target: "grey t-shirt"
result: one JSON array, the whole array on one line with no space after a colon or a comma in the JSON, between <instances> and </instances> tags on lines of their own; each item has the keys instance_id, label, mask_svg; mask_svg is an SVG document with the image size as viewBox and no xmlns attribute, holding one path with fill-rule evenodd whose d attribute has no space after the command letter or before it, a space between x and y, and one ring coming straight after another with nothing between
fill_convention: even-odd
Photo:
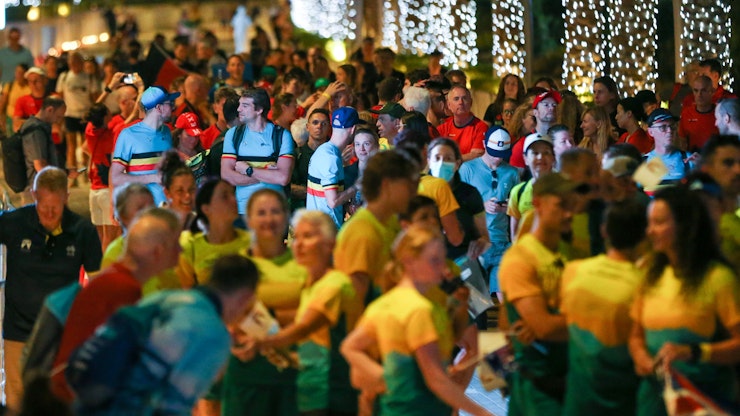
<instances>
[{"instance_id":1,"label":"grey t-shirt","mask_svg":"<svg viewBox=\"0 0 740 416\"><path fill-rule=\"evenodd\" d=\"M33 164L34 160L45 160L48 165L59 166L57 155L51 136L51 124L42 121L34 116L31 116L21 127L20 132L28 132L23 135L23 149L29 186L33 183L36 172ZM33 131L29 131L32 127Z\"/></svg>"}]
</instances>

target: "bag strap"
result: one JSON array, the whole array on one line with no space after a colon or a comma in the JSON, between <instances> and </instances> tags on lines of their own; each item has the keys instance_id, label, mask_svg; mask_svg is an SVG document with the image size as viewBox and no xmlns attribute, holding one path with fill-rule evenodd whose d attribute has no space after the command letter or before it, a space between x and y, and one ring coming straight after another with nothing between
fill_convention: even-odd
<instances>
[{"instance_id":1,"label":"bag strap","mask_svg":"<svg viewBox=\"0 0 740 416\"><path fill-rule=\"evenodd\" d=\"M238 149L240 145L243 140L243 137L246 129L246 125L242 124L238 126L237 126L232 137L232 139L234 147L235 155L238 155Z\"/></svg>"},{"instance_id":2,"label":"bag strap","mask_svg":"<svg viewBox=\"0 0 740 416\"><path fill-rule=\"evenodd\" d=\"M521 198L523 194L531 179L526 180L523 185L518 189L517 196L517 203L519 203L521 202Z\"/></svg>"},{"instance_id":3,"label":"bag strap","mask_svg":"<svg viewBox=\"0 0 740 416\"><path fill-rule=\"evenodd\" d=\"M276 124L273 124L274 128L273 129L272 135L273 153L272 157L277 161L279 157L280 149L282 142L282 137L284 129L280 126Z\"/></svg>"}]
</instances>

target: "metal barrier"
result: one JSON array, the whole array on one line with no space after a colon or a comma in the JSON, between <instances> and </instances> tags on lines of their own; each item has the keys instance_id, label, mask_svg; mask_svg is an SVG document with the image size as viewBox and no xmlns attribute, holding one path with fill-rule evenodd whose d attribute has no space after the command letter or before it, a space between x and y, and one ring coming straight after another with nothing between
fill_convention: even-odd
<instances>
[{"instance_id":1,"label":"metal barrier","mask_svg":"<svg viewBox=\"0 0 740 416\"><path fill-rule=\"evenodd\" d=\"M4 245L0 245L0 335L2 332L2 324L4 316L4 308L5 304L4 291L6 279L7 265L7 247ZM0 403L5 404L6 402L5 387L6 383L4 353L4 344L0 339ZM11 211L15 209L10 200L7 190L3 190L3 197L0 201L0 212L5 211Z\"/></svg>"}]
</instances>

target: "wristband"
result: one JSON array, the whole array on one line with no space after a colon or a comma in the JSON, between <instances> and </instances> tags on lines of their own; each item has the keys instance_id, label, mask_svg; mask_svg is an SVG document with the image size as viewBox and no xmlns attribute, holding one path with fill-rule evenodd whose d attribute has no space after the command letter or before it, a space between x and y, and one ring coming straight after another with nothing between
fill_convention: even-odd
<instances>
[{"instance_id":1,"label":"wristband","mask_svg":"<svg viewBox=\"0 0 740 416\"><path fill-rule=\"evenodd\" d=\"M701 343L699 344L700 352L699 362L704 363L706 363L710 361L712 353L712 348L710 343Z\"/></svg>"},{"instance_id":2,"label":"wristband","mask_svg":"<svg viewBox=\"0 0 740 416\"><path fill-rule=\"evenodd\" d=\"M322 97L326 97L325 98L330 100L331 99L331 95L327 94L329 93L323 92L321 94Z\"/></svg>"},{"instance_id":3,"label":"wristband","mask_svg":"<svg viewBox=\"0 0 740 416\"><path fill-rule=\"evenodd\" d=\"M107 93L111 93L113 92L111 88L110 87L106 85L104 89L105 92Z\"/></svg>"}]
</instances>

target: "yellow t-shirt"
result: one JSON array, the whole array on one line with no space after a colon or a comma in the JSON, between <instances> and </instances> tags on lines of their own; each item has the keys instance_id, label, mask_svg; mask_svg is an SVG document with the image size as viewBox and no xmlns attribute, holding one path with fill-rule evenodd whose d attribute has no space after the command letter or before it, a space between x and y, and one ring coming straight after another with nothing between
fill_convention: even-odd
<instances>
[{"instance_id":1,"label":"yellow t-shirt","mask_svg":"<svg viewBox=\"0 0 740 416\"><path fill-rule=\"evenodd\" d=\"M519 220L523 217L522 216L533 209L533 194L532 189L534 180L528 180L528 181L517 184L512 189L509 195L509 201L506 214ZM525 188L520 192L521 187Z\"/></svg>"},{"instance_id":2,"label":"yellow t-shirt","mask_svg":"<svg viewBox=\"0 0 740 416\"><path fill-rule=\"evenodd\" d=\"M330 326L313 332L306 341L311 341L327 349L331 349L330 327L337 325L342 314L347 314L349 304L355 299L355 290L349 277L340 271L330 270L320 279L311 286L304 288L301 294L300 305L294 322L299 323L308 309L312 309L322 314L329 321ZM346 328L347 332L353 328ZM356 322L356 318L350 322Z\"/></svg>"},{"instance_id":3,"label":"yellow t-shirt","mask_svg":"<svg viewBox=\"0 0 740 416\"><path fill-rule=\"evenodd\" d=\"M222 244L212 244L207 241L206 235L202 233L198 233L188 239L182 246L182 250L176 272L183 287L188 287L206 283L210 278L212 266L216 259L227 254L237 254L241 251L250 246L250 234L246 231L240 229L236 229L236 238L229 242Z\"/></svg>"},{"instance_id":4,"label":"yellow t-shirt","mask_svg":"<svg viewBox=\"0 0 740 416\"><path fill-rule=\"evenodd\" d=\"M426 174L421 176L418 188L418 194L428 197L434 200L438 208L440 217L443 217L454 212L459 209L459 205L448 183L443 179Z\"/></svg>"}]
</instances>

